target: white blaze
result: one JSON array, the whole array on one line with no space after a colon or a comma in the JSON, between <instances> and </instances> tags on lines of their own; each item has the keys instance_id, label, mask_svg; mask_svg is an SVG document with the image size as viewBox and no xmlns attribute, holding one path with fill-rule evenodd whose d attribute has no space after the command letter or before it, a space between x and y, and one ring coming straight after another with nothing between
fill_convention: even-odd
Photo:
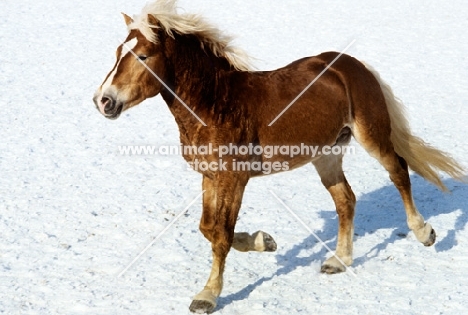
<instances>
[{"instance_id":1,"label":"white blaze","mask_svg":"<svg viewBox=\"0 0 468 315\"><path fill-rule=\"evenodd\" d=\"M95 93L99 95L99 96L97 100L98 106L101 113L104 114L104 106L101 101L103 95L109 88L112 84L115 75L122 59L137 45L138 41L136 37L135 37L130 40L124 43L122 49L122 51L120 57L115 67L110 74L107 79L102 85L98 91Z\"/></svg>"}]
</instances>

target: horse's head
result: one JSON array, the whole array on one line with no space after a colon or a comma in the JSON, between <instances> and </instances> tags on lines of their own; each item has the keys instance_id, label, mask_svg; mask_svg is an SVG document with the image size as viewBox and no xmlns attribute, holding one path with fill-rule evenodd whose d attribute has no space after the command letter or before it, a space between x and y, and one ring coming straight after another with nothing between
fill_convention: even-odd
<instances>
[{"instance_id":1,"label":"horse's head","mask_svg":"<svg viewBox=\"0 0 468 315\"><path fill-rule=\"evenodd\" d=\"M125 21L129 27L129 33L125 41L117 48L116 55L116 63L96 92L93 99L97 108L106 118L113 119L118 118L121 113L129 108L138 104L147 98L154 97L160 92L161 84L157 79L154 74L160 75L163 71L163 54L159 43L148 40L139 29L132 29L131 25L133 22L132 18L124 14ZM153 16L148 16L148 22L149 26L156 26L158 22ZM155 27L153 30L157 31Z\"/></svg>"}]
</instances>

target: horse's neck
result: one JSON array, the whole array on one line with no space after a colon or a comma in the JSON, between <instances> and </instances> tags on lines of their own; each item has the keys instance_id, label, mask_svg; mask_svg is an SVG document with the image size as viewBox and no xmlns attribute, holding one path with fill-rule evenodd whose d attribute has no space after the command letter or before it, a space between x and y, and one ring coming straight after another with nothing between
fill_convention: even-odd
<instances>
[{"instance_id":1,"label":"horse's neck","mask_svg":"<svg viewBox=\"0 0 468 315\"><path fill-rule=\"evenodd\" d=\"M183 102L183 104L171 93L166 90L160 93L168 105L178 124L181 135L181 140L186 143L191 143L200 127L201 123L191 112L195 113L207 126L213 118L213 113L212 108L215 104L219 74L222 69L227 67L222 61L215 58L211 52L205 52L201 47L200 43L193 37L188 37L178 36L174 39L166 36L165 40L166 62L166 82Z\"/></svg>"}]
</instances>

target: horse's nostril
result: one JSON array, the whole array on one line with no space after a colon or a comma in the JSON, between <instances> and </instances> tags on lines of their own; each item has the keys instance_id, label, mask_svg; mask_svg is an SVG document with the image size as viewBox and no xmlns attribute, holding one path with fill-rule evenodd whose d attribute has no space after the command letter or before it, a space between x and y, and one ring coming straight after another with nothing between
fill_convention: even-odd
<instances>
[{"instance_id":1,"label":"horse's nostril","mask_svg":"<svg viewBox=\"0 0 468 315\"><path fill-rule=\"evenodd\" d=\"M101 102L103 106L104 110L105 113L109 113L108 112L113 110L115 106L115 102L113 102L110 98L106 97L102 97Z\"/></svg>"},{"instance_id":2,"label":"horse's nostril","mask_svg":"<svg viewBox=\"0 0 468 315\"><path fill-rule=\"evenodd\" d=\"M101 99L101 103L105 106L106 106L110 103L110 99L106 97L102 97Z\"/></svg>"}]
</instances>

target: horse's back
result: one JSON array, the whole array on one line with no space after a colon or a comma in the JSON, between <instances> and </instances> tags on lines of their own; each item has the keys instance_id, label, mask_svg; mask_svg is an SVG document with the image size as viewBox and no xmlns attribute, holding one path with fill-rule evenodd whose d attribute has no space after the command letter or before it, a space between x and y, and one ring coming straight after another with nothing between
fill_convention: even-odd
<instances>
[{"instance_id":1,"label":"horse's back","mask_svg":"<svg viewBox=\"0 0 468 315\"><path fill-rule=\"evenodd\" d=\"M244 86L250 93L243 93L244 100L250 107L249 112L254 113L259 127L259 140L268 143L280 143L285 144L306 143L320 146L333 144L343 127L352 123L349 100L345 83L340 72L335 69L333 64L328 70L327 67L338 54L330 52L316 56L302 58L276 70L264 72L254 72L245 75ZM354 58L347 56L346 60L351 64L349 68L360 66L352 63ZM285 108L288 109L282 113ZM272 125L268 126L273 121Z\"/></svg>"}]
</instances>

